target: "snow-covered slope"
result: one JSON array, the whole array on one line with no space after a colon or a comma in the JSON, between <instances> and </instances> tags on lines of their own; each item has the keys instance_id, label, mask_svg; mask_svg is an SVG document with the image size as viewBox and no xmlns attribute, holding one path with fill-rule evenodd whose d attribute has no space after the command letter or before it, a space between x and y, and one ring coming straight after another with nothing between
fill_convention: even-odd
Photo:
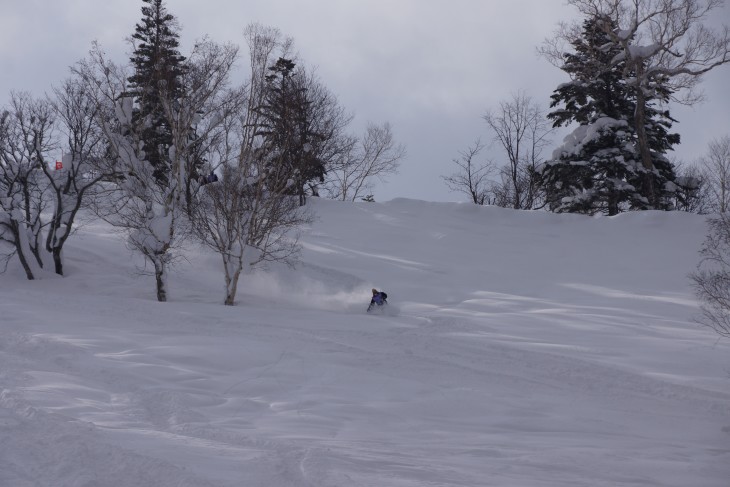
<instances>
[{"instance_id":1,"label":"snow-covered slope","mask_svg":"<svg viewBox=\"0 0 730 487\"><path fill-rule=\"evenodd\" d=\"M27 282L15 263L0 279L0 486L300 487L380 486L729 486L730 473L730 344L691 321L698 311L686 275L693 270L706 227L702 217L681 213L641 212L606 218L526 212L470 205L398 200L382 204L313 201L318 219L304 235L302 261L296 270L274 266L268 272L242 277L238 307L222 307L223 285L217 257L191 247L170 280L171 303L155 302L152 278L140 276L122 240L101 224L87 225L74 237L66 254L68 277ZM387 291L391 305L387 314L365 314L372 286Z\"/></svg>"}]
</instances>

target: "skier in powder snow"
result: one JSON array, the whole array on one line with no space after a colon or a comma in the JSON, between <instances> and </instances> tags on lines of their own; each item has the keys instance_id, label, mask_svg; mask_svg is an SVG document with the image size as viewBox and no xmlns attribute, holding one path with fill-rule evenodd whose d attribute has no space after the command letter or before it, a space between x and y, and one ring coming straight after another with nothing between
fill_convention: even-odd
<instances>
[{"instance_id":1,"label":"skier in powder snow","mask_svg":"<svg viewBox=\"0 0 730 487\"><path fill-rule=\"evenodd\" d=\"M380 293L377 289L373 288L372 291L372 298L370 303L367 309L367 312L370 312L374 306L382 306L387 304L387 293L380 291Z\"/></svg>"}]
</instances>

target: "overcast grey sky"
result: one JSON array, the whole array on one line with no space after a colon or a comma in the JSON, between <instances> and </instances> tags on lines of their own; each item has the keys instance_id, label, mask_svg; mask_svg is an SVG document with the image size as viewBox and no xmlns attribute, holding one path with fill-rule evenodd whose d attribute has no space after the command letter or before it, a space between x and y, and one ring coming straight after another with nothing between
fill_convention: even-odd
<instances>
[{"instance_id":1,"label":"overcast grey sky","mask_svg":"<svg viewBox=\"0 0 730 487\"><path fill-rule=\"evenodd\" d=\"M355 117L352 129L360 132L367 122L391 122L395 136L409 151L398 174L376 188L375 197L378 202L400 197L437 201L464 201L464 196L449 191L440 176L453 172L452 159L479 136L487 143L489 135L480 116L518 90L523 90L546 108L552 91L567 78L564 73L536 55L536 47L554 31L559 21L574 18L575 12L560 0L166 0L167 9L181 22L182 54L186 54L194 40L207 34L213 41L237 43L246 54L242 31L251 21L279 28L284 34L294 38L297 51L307 65L316 67L321 79ZM127 61L129 48L125 41L140 18L141 0L0 0L0 95L4 104L11 90L27 90L39 96L69 75L68 67L86 55L93 40L98 40L113 60ZM693 108L672 106L672 116L680 122L674 126L684 140L674 153L680 160L691 161L703 153L710 139L730 133L730 66L721 67L708 75L703 85L708 101ZM714 15L714 22L730 23L730 4ZM495 147L489 156L498 161L501 154Z\"/></svg>"}]
</instances>

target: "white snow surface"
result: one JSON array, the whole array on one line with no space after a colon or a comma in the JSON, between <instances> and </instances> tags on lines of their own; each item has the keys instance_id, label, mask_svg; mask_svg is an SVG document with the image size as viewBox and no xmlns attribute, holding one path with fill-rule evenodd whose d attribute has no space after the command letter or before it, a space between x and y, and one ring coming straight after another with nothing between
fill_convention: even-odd
<instances>
[{"instance_id":1,"label":"white snow surface","mask_svg":"<svg viewBox=\"0 0 730 487\"><path fill-rule=\"evenodd\" d=\"M224 288L220 257L194 247L169 277L171 302L156 303L153 277L139 275L122 237L100 223L87 225L69 240L65 276L26 281L16 261L0 279L0 485L4 487L207 487L623 486L730 486L730 343L691 320L699 313L687 275L693 270L706 229L704 217L684 213L638 212L612 217L591 217L398 199L385 203L311 202L318 218L304 234L302 260L296 270L277 266L242 278L236 307L222 306ZM365 314L372 286L387 292L391 303L386 313Z\"/></svg>"}]
</instances>

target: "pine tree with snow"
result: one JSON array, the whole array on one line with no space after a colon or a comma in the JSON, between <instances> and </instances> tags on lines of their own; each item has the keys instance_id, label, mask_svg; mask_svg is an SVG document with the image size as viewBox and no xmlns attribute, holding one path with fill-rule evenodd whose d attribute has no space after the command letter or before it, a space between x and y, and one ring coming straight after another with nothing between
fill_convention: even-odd
<instances>
[{"instance_id":1,"label":"pine tree with snow","mask_svg":"<svg viewBox=\"0 0 730 487\"><path fill-rule=\"evenodd\" d=\"M326 171L326 162L318 156L316 148L324 137L316 128L315 115L306 79L303 73L295 69L296 65L291 59L279 58L275 64L269 68L269 74L266 78L264 102L257 110L261 117L261 125L257 135L262 137L263 143L259 150L260 156L267 159L269 176L268 183L270 189L277 193L298 195L302 206L305 201L305 190L308 182L323 182Z\"/></svg>"},{"instance_id":2,"label":"pine tree with snow","mask_svg":"<svg viewBox=\"0 0 730 487\"><path fill-rule=\"evenodd\" d=\"M142 7L142 19L136 26L132 39L134 43L134 49L130 60L134 68L134 74L128 78L129 86L128 95L133 97L135 101L133 123L138 129L141 139L144 144L145 158L154 168L153 175L158 184L166 184L170 169L168 151L172 143L170 125L163 106L163 99L173 100L179 98L183 90L181 78L185 70L185 58L178 50L179 28L175 17L166 10L163 0L142 0L147 6Z\"/></svg>"},{"instance_id":3,"label":"pine tree with snow","mask_svg":"<svg viewBox=\"0 0 730 487\"><path fill-rule=\"evenodd\" d=\"M646 103L648 116L647 131L650 135L655 166L651 174L655 188L663 188L661 195L653 204L648 198L650 191L645 182L647 178L636 143L636 135L632 123L636 106L636 98L627 83L625 66L614 61L621 53L621 47L614 43L605 32L605 23L611 21L605 17L584 20L582 32L570 42L575 51L563 54L564 63L561 69L570 75L571 81L561 85L553 92L551 107L556 109L547 115L557 128L577 121L578 127L565 138L563 145L554 151L552 160L547 161L540 169L540 181L546 192L550 209L558 212L603 213L611 215L630 209L671 208L675 177L672 166L664 154L678 141L678 135L668 133L672 120L668 112L657 107L657 103L665 103L670 92L661 82Z\"/></svg>"}]
</instances>

